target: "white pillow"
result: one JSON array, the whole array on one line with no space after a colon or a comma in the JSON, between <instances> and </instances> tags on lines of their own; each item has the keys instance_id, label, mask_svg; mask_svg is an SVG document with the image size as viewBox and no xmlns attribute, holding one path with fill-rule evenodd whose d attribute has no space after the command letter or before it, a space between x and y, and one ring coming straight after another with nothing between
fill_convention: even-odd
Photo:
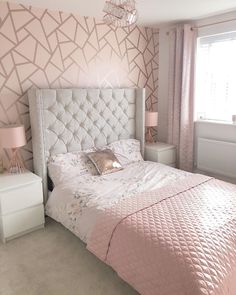
<instances>
[{"instance_id":1,"label":"white pillow","mask_svg":"<svg viewBox=\"0 0 236 295\"><path fill-rule=\"evenodd\" d=\"M143 156L142 158L141 152L140 141L135 139L124 139L112 143L105 147L111 149L119 161L123 168L129 164L134 162L143 161Z\"/></svg>"},{"instance_id":2,"label":"white pillow","mask_svg":"<svg viewBox=\"0 0 236 295\"><path fill-rule=\"evenodd\" d=\"M93 152L95 149L91 149L81 152L77 152L61 154L58 154L50 157L48 163L48 169L49 175L55 186L67 181L76 176L91 175L97 175L98 173L94 165L87 156L86 153Z\"/></svg>"}]
</instances>

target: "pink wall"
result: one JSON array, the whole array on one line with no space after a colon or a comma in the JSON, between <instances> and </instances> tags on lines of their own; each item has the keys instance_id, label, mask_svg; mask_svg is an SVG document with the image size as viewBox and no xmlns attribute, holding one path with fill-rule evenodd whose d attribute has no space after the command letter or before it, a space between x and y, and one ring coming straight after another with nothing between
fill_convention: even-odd
<instances>
[{"instance_id":1,"label":"pink wall","mask_svg":"<svg viewBox=\"0 0 236 295\"><path fill-rule=\"evenodd\" d=\"M157 101L158 79L158 30L136 26L131 28L119 29L112 28L93 18L54 11L43 10L9 3L0 2L0 17L2 21L0 27L0 126L7 124L19 122L26 126L28 145L22 149L22 155L30 168L32 162L31 141L29 114L26 91L31 87L46 88L89 87L146 87L147 95L147 108L156 108ZM8 162L8 155L4 153L4 162Z\"/></svg>"}]
</instances>

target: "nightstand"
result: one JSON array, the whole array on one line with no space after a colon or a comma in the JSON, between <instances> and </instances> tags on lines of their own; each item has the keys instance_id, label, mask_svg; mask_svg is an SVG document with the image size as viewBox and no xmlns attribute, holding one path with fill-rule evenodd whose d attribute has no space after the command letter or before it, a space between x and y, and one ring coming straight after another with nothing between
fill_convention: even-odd
<instances>
[{"instance_id":1,"label":"nightstand","mask_svg":"<svg viewBox=\"0 0 236 295\"><path fill-rule=\"evenodd\" d=\"M36 229L44 227L44 208L43 201L42 182L41 178L30 172L26 172L21 174L0 174L0 236L2 241L4 242L32 231Z\"/></svg>"},{"instance_id":2,"label":"nightstand","mask_svg":"<svg viewBox=\"0 0 236 295\"><path fill-rule=\"evenodd\" d=\"M146 143L145 146L145 157L144 157L146 161L151 161L160 163L168 165L174 167L176 167L176 147L173 145L168 144L160 142L155 142L157 143Z\"/></svg>"}]
</instances>

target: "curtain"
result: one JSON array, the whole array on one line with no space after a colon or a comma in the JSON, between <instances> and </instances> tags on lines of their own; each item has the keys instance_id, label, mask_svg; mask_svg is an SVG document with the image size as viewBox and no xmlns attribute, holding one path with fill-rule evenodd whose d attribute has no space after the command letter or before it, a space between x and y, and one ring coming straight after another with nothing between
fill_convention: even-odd
<instances>
[{"instance_id":1,"label":"curtain","mask_svg":"<svg viewBox=\"0 0 236 295\"><path fill-rule=\"evenodd\" d=\"M191 25L184 25L177 27L169 32L170 44L170 54L169 77L169 90L168 97L169 101L168 110L168 142L176 146L177 152L177 163L179 168L188 171L193 171L193 149L194 127L193 109L194 103L194 81L195 63L196 41L196 31L191 28Z\"/></svg>"}]
</instances>

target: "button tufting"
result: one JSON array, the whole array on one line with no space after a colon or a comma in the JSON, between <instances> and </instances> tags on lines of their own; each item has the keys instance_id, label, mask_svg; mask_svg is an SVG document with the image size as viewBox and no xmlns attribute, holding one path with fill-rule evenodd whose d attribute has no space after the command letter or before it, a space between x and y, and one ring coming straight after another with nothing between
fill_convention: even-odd
<instances>
[{"instance_id":1,"label":"button tufting","mask_svg":"<svg viewBox=\"0 0 236 295\"><path fill-rule=\"evenodd\" d=\"M105 90L101 91L87 90L82 90L70 91L70 96L68 96L68 90L57 90L55 93L55 97L51 104L48 107L46 115L49 134L53 133L60 140L60 144L58 145L56 140L48 145L46 153L60 153L71 147L80 149L80 145L85 146L93 145L95 142L99 144L109 142L119 138L122 136L123 129L125 129L125 134L134 134L134 124L128 124L135 119L135 108L130 107L129 101L135 101L130 92L127 99L125 91ZM123 113L118 119L116 117L122 109Z\"/></svg>"}]
</instances>

